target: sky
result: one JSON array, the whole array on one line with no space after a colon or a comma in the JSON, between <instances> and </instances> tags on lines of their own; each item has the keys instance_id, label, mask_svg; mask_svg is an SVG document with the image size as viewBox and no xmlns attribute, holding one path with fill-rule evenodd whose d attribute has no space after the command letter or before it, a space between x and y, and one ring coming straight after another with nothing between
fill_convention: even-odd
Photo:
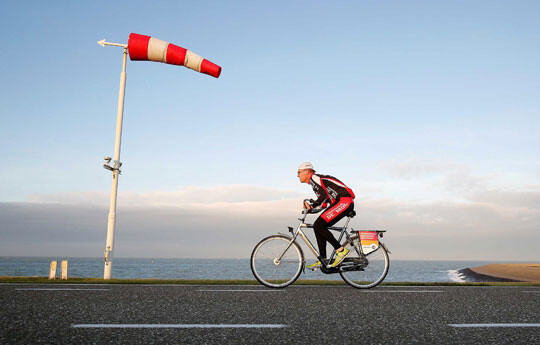
<instances>
[{"instance_id":1,"label":"sky","mask_svg":"<svg viewBox=\"0 0 540 345\"><path fill-rule=\"evenodd\" d=\"M540 2L536 1L228 1L76 1L4 1L0 3L0 37L4 47L0 52L0 256L102 256L105 246L112 173L102 168L104 156L113 156L122 48L97 45L99 40L126 44L131 32L155 37L191 50L223 68L219 80L179 66L128 60L116 228L115 257L187 258L248 257L259 239L297 225L303 199L314 197L310 185L300 184L296 175L299 163L311 161L318 173L336 176L354 190L357 215L350 224L356 229L388 229L385 239L394 259L540 261L540 67Z\"/></svg>"}]
</instances>

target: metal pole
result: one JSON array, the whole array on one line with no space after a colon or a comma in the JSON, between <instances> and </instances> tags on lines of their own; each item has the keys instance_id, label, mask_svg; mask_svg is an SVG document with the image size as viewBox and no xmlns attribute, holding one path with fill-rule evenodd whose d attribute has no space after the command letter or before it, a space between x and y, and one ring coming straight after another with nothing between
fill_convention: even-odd
<instances>
[{"instance_id":1,"label":"metal pole","mask_svg":"<svg viewBox=\"0 0 540 345\"><path fill-rule=\"evenodd\" d=\"M125 95L126 75L127 48L124 47L123 58L123 65L121 74L117 113L116 135L115 140L114 163L112 170L112 187L110 201L110 210L108 218L107 236L105 254L104 259L105 263L104 268L104 279L111 279L111 273L113 257L114 243L114 237L116 218L116 205L117 199L118 181L121 163L120 162L120 151L122 130L124 103Z\"/></svg>"}]
</instances>

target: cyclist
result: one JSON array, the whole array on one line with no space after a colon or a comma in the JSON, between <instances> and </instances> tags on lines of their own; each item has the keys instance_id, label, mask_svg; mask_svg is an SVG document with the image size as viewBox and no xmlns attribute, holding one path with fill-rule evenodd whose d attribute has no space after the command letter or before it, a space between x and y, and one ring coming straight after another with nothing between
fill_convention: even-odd
<instances>
[{"instance_id":1,"label":"cyclist","mask_svg":"<svg viewBox=\"0 0 540 345\"><path fill-rule=\"evenodd\" d=\"M319 249L320 254L319 261L306 267L312 269L317 268L321 266L321 259L326 259L326 243L329 242L337 252L336 257L330 267L335 267L341 263L350 252L340 244L328 229L351 212L354 208L354 204L353 200L355 196L352 190L335 177L327 175L316 174L311 162L303 162L298 169L298 176L301 183L309 183L318 198L311 203L304 202L304 208L314 213L320 212L324 208L324 212L318 217L313 226Z\"/></svg>"}]
</instances>

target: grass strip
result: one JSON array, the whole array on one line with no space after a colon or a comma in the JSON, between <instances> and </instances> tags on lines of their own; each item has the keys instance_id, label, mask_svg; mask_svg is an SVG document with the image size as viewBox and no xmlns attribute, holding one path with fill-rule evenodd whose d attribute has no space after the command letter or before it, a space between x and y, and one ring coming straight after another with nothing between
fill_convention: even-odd
<instances>
[{"instance_id":1,"label":"grass strip","mask_svg":"<svg viewBox=\"0 0 540 345\"><path fill-rule=\"evenodd\" d=\"M53 284L149 284L172 285L261 285L255 280L233 279L229 280L215 279L115 279L105 280L101 278L83 278L75 277L64 280L59 279L49 280L48 277L16 277L0 276L0 283L33 283L38 284L42 283ZM540 286L540 283L526 282L431 282L384 282L379 285L386 286ZM298 280L292 285L345 285L345 282L336 280Z\"/></svg>"}]
</instances>

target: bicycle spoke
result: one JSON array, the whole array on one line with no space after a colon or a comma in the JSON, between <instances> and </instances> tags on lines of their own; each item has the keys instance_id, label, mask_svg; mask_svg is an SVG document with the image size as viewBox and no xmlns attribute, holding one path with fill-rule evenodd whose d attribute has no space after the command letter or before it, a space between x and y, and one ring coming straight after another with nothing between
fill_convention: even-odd
<instances>
[{"instance_id":1,"label":"bicycle spoke","mask_svg":"<svg viewBox=\"0 0 540 345\"><path fill-rule=\"evenodd\" d=\"M262 240L255 248L251 257L251 269L256 279L263 284L270 287L284 287L293 283L298 277L301 272L303 261L303 254L296 243L289 246L290 239L284 236L276 235ZM287 247L289 248L284 252Z\"/></svg>"}]
</instances>

